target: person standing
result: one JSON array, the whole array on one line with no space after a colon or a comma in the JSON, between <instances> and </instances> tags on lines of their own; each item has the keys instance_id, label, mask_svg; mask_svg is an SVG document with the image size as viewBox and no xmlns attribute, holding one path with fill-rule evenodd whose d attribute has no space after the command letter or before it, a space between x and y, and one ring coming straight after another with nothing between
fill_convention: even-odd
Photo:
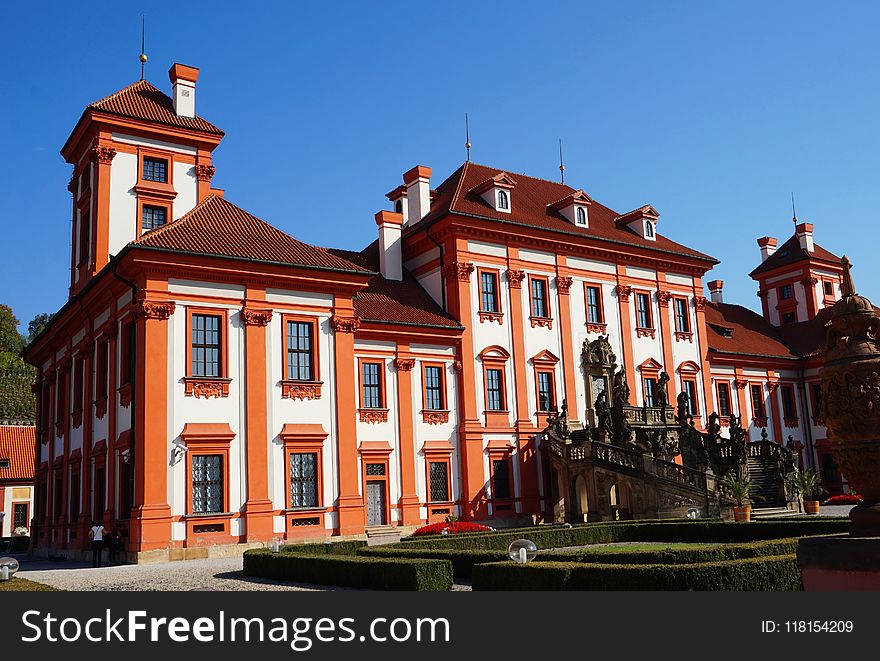
<instances>
[{"instance_id":1,"label":"person standing","mask_svg":"<svg viewBox=\"0 0 880 661\"><path fill-rule=\"evenodd\" d=\"M95 520L89 534L89 538L91 539L91 543L93 562L93 567L100 567L101 563L101 555L104 543L104 526Z\"/></svg>"},{"instance_id":2,"label":"person standing","mask_svg":"<svg viewBox=\"0 0 880 661\"><path fill-rule=\"evenodd\" d=\"M119 531L115 528L105 535L106 543L108 550L108 564L115 564L117 560L117 553L119 541Z\"/></svg>"}]
</instances>

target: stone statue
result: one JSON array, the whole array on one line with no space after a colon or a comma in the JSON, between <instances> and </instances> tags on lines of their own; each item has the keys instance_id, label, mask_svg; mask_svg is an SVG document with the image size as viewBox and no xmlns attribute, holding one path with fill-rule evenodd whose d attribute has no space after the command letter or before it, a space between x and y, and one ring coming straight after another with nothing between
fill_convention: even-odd
<instances>
[{"instance_id":1,"label":"stone statue","mask_svg":"<svg viewBox=\"0 0 880 661\"><path fill-rule=\"evenodd\" d=\"M686 392L682 391L677 397L677 418L680 425L687 425L687 420L691 417L688 411L688 407L689 397Z\"/></svg>"},{"instance_id":2,"label":"stone statue","mask_svg":"<svg viewBox=\"0 0 880 661\"><path fill-rule=\"evenodd\" d=\"M655 395L655 406L663 408L668 407L668 394L667 385L670 380L669 376L665 371L661 372L657 381L654 393Z\"/></svg>"},{"instance_id":3,"label":"stone statue","mask_svg":"<svg viewBox=\"0 0 880 661\"><path fill-rule=\"evenodd\" d=\"M611 367L616 365L616 356L613 352L607 335L605 336L600 335L597 339L591 342L585 341L582 350L582 361L584 364L604 367Z\"/></svg>"},{"instance_id":4,"label":"stone statue","mask_svg":"<svg viewBox=\"0 0 880 661\"><path fill-rule=\"evenodd\" d=\"M607 395L607 391L603 390L599 393L594 406L596 414L597 426L599 431L600 437L604 436L604 442L608 442L613 433L613 427L611 409Z\"/></svg>"},{"instance_id":5,"label":"stone statue","mask_svg":"<svg viewBox=\"0 0 880 661\"><path fill-rule=\"evenodd\" d=\"M626 381L626 376L622 367L614 376L614 381L612 397L614 407L621 407L628 405L630 394L630 389Z\"/></svg>"}]
</instances>

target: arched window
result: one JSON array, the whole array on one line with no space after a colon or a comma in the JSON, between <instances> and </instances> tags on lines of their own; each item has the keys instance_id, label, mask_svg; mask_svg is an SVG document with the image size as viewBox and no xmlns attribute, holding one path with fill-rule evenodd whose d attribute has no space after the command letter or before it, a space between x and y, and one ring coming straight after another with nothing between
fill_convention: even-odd
<instances>
[{"instance_id":1,"label":"arched window","mask_svg":"<svg viewBox=\"0 0 880 661\"><path fill-rule=\"evenodd\" d=\"M577 207L576 216L577 224L586 225L587 221L585 209L582 207Z\"/></svg>"},{"instance_id":2,"label":"arched window","mask_svg":"<svg viewBox=\"0 0 880 661\"><path fill-rule=\"evenodd\" d=\"M399 199L395 201L394 206L394 211L397 213L402 213L402 200Z\"/></svg>"},{"instance_id":3,"label":"arched window","mask_svg":"<svg viewBox=\"0 0 880 661\"><path fill-rule=\"evenodd\" d=\"M646 222L646 223L645 227L646 237L654 237L654 227L652 222Z\"/></svg>"},{"instance_id":4,"label":"arched window","mask_svg":"<svg viewBox=\"0 0 880 661\"><path fill-rule=\"evenodd\" d=\"M507 192L501 189L498 194L498 208L501 209L505 209L505 210L509 208L509 198Z\"/></svg>"}]
</instances>

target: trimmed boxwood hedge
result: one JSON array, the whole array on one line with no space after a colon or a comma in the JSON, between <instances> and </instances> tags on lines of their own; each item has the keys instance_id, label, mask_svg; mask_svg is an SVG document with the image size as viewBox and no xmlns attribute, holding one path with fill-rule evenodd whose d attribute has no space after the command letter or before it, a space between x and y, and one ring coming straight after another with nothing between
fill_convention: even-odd
<instances>
[{"instance_id":1,"label":"trimmed boxwood hedge","mask_svg":"<svg viewBox=\"0 0 880 661\"><path fill-rule=\"evenodd\" d=\"M350 540L346 541L298 544L289 544L281 547L280 552L287 554L334 555L354 556L359 548L367 546L367 542L362 540Z\"/></svg>"},{"instance_id":2,"label":"trimmed boxwood hedge","mask_svg":"<svg viewBox=\"0 0 880 661\"><path fill-rule=\"evenodd\" d=\"M795 591L801 589L801 578L795 554L683 565L629 565L589 564L554 562L535 562L524 565L511 562L480 564L473 568L473 590L689 590L698 591Z\"/></svg>"},{"instance_id":3,"label":"trimmed boxwood hedge","mask_svg":"<svg viewBox=\"0 0 880 661\"><path fill-rule=\"evenodd\" d=\"M608 522L577 525L570 528L559 527L547 528L543 527L436 537L407 543L405 548L438 549L505 550L511 541L525 537L535 542L539 549L557 548L616 542L709 542L732 543L847 532L851 523L848 518L814 518L793 520L783 519L739 523L717 520L693 521Z\"/></svg>"},{"instance_id":4,"label":"trimmed boxwood hedge","mask_svg":"<svg viewBox=\"0 0 880 661\"><path fill-rule=\"evenodd\" d=\"M797 546L797 538L770 540L704 548L682 549L665 549L630 551L625 548L601 551L590 549L583 549L564 552L544 553L539 552L534 561L544 563L570 563L629 564L692 564L757 557L794 554ZM425 549L412 549L407 546L394 546L365 547L358 550L358 554L370 557L450 560L455 578L471 578L473 567L478 564L505 561L509 560L507 550Z\"/></svg>"},{"instance_id":5,"label":"trimmed boxwood hedge","mask_svg":"<svg viewBox=\"0 0 880 661\"><path fill-rule=\"evenodd\" d=\"M452 586L452 566L449 561L400 558L394 559L374 558L352 555L293 553L273 553L267 549L255 549L244 552L243 569L246 575L296 582L381 590L448 591Z\"/></svg>"}]
</instances>

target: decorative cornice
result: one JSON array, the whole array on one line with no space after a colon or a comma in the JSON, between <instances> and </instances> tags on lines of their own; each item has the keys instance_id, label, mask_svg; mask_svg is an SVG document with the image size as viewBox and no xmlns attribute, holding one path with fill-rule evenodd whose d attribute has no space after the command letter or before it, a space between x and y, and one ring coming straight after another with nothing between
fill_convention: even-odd
<instances>
[{"instance_id":1,"label":"decorative cornice","mask_svg":"<svg viewBox=\"0 0 880 661\"><path fill-rule=\"evenodd\" d=\"M732 382L737 389L742 390L746 389L749 384L748 380L736 379Z\"/></svg>"},{"instance_id":2,"label":"decorative cornice","mask_svg":"<svg viewBox=\"0 0 880 661\"><path fill-rule=\"evenodd\" d=\"M232 379L226 378L198 377L185 377L184 381L185 387L185 395L197 398L204 398L208 399L213 397L222 398L228 397L229 393L229 385Z\"/></svg>"},{"instance_id":3,"label":"decorative cornice","mask_svg":"<svg viewBox=\"0 0 880 661\"><path fill-rule=\"evenodd\" d=\"M131 382L123 385L118 389L120 400L120 406L123 408L127 408L130 406L132 399L132 391Z\"/></svg>"},{"instance_id":4,"label":"decorative cornice","mask_svg":"<svg viewBox=\"0 0 880 661\"><path fill-rule=\"evenodd\" d=\"M99 145L92 148L90 156L92 161L101 164L110 164L117 153L115 148Z\"/></svg>"},{"instance_id":5,"label":"decorative cornice","mask_svg":"<svg viewBox=\"0 0 880 661\"><path fill-rule=\"evenodd\" d=\"M784 426L787 428L795 428L799 427L799 418L796 416L788 416L784 418Z\"/></svg>"},{"instance_id":6,"label":"decorative cornice","mask_svg":"<svg viewBox=\"0 0 880 661\"><path fill-rule=\"evenodd\" d=\"M800 281L806 287L813 287L819 283L819 279L815 277L806 277Z\"/></svg>"},{"instance_id":7,"label":"decorative cornice","mask_svg":"<svg viewBox=\"0 0 880 661\"><path fill-rule=\"evenodd\" d=\"M694 301L695 307L697 311L703 311L708 301L707 297L701 296L695 296Z\"/></svg>"},{"instance_id":8,"label":"decorative cornice","mask_svg":"<svg viewBox=\"0 0 880 661\"><path fill-rule=\"evenodd\" d=\"M360 326L360 320L355 317L349 317L333 316L331 319L331 324L335 332L348 333L353 333L357 331Z\"/></svg>"},{"instance_id":9,"label":"decorative cornice","mask_svg":"<svg viewBox=\"0 0 880 661\"><path fill-rule=\"evenodd\" d=\"M415 359L407 358L398 358L394 360L395 368L399 371L404 372L408 372L412 371L415 365Z\"/></svg>"},{"instance_id":10,"label":"decorative cornice","mask_svg":"<svg viewBox=\"0 0 880 661\"><path fill-rule=\"evenodd\" d=\"M775 393L778 389L780 385L779 382L769 382L767 383L768 391L771 393Z\"/></svg>"},{"instance_id":11,"label":"decorative cornice","mask_svg":"<svg viewBox=\"0 0 880 661\"><path fill-rule=\"evenodd\" d=\"M757 428L766 428L768 424L768 418L765 416L753 416L752 421L753 425Z\"/></svg>"},{"instance_id":12,"label":"decorative cornice","mask_svg":"<svg viewBox=\"0 0 880 661\"><path fill-rule=\"evenodd\" d=\"M652 339L656 339L656 329L642 328L636 328L636 334L638 338L649 337Z\"/></svg>"},{"instance_id":13,"label":"decorative cornice","mask_svg":"<svg viewBox=\"0 0 880 661\"><path fill-rule=\"evenodd\" d=\"M672 298L672 292L665 290L658 290L656 293L656 297L659 305L664 308L668 308L670 299Z\"/></svg>"},{"instance_id":14,"label":"decorative cornice","mask_svg":"<svg viewBox=\"0 0 880 661\"><path fill-rule=\"evenodd\" d=\"M586 323L587 332L590 333L602 334L606 334L607 330L607 325L604 323L591 323Z\"/></svg>"},{"instance_id":15,"label":"decorative cornice","mask_svg":"<svg viewBox=\"0 0 880 661\"><path fill-rule=\"evenodd\" d=\"M82 424L83 414L82 409L72 412L72 425L74 429L80 428Z\"/></svg>"},{"instance_id":16,"label":"decorative cornice","mask_svg":"<svg viewBox=\"0 0 880 661\"><path fill-rule=\"evenodd\" d=\"M449 422L449 410L442 411L436 410L423 410L422 413L423 422L430 425L444 424Z\"/></svg>"},{"instance_id":17,"label":"decorative cornice","mask_svg":"<svg viewBox=\"0 0 880 661\"><path fill-rule=\"evenodd\" d=\"M388 409L359 409L359 421L370 424L384 423L388 422L388 416L389 412Z\"/></svg>"},{"instance_id":18,"label":"decorative cornice","mask_svg":"<svg viewBox=\"0 0 880 661\"><path fill-rule=\"evenodd\" d=\"M273 312L271 309L261 309L243 308L240 313L240 315L245 325L259 326L264 327L268 325L272 320Z\"/></svg>"},{"instance_id":19,"label":"decorative cornice","mask_svg":"<svg viewBox=\"0 0 880 661\"><path fill-rule=\"evenodd\" d=\"M496 322L500 325L503 325L503 313L487 312L479 311L478 314L480 323L489 322Z\"/></svg>"},{"instance_id":20,"label":"decorative cornice","mask_svg":"<svg viewBox=\"0 0 880 661\"><path fill-rule=\"evenodd\" d=\"M452 278L454 275L460 282L469 282L471 275L475 269L474 263L468 262L453 262L444 267L443 274L446 278Z\"/></svg>"},{"instance_id":21,"label":"decorative cornice","mask_svg":"<svg viewBox=\"0 0 880 661\"><path fill-rule=\"evenodd\" d=\"M676 341L683 341L687 340L689 342L693 343L693 332L675 331L675 337Z\"/></svg>"},{"instance_id":22,"label":"decorative cornice","mask_svg":"<svg viewBox=\"0 0 880 661\"><path fill-rule=\"evenodd\" d=\"M532 328L539 327L545 327L551 330L553 325L553 321L551 318L539 317L530 317L530 324Z\"/></svg>"},{"instance_id":23,"label":"decorative cornice","mask_svg":"<svg viewBox=\"0 0 880 661\"><path fill-rule=\"evenodd\" d=\"M316 400L321 398L322 390L322 382L281 381L282 391L282 398L304 400Z\"/></svg>"},{"instance_id":24,"label":"decorative cornice","mask_svg":"<svg viewBox=\"0 0 880 661\"><path fill-rule=\"evenodd\" d=\"M172 301L160 301L140 300L135 303L135 316L142 317L148 319L167 320L175 310L176 304Z\"/></svg>"},{"instance_id":25,"label":"decorative cornice","mask_svg":"<svg viewBox=\"0 0 880 661\"><path fill-rule=\"evenodd\" d=\"M198 181L206 182L210 182L216 172L216 168L212 165L208 164L197 164L195 167L195 173Z\"/></svg>"},{"instance_id":26,"label":"decorative cornice","mask_svg":"<svg viewBox=\"0 0 880 661\"><path fill-rule=\"evenodd\" d=\"M526 275L523 270L511 269L507 269L505 272L510 288L521 289L522 284L521 284Z\"/></svg>"},{"instance_id":27,"label":"decorative cornice","mask_svg":"<svg viewBox=\"0 0 880 661\"><path fill-rule=\"evenodd\" d=\"M557 289L560 295L568 295L571 287L573 283L573 278L569 276L557 276L556 283Z\"/></svg>"},{"instance_id":28,"label":"decorative cornice","mask_svg":"<svg viewBox=\"0 0 880 661\"><path fill-rule=\"evenodd\" d=\"M94 402L95 408L95 414L96 418L100 420L104 418L106 414L107 410L107 397L102 397Z\"/></svg>"},{"instance_id":29,"label":"decorative cornice","mask_svg":"<svg viewBox=\"0 0 880 661\"><path fill-rule=\"evenodd\" d=\"M617 285L616 290L619 300L625 301L629 301L630 296L632 292L632 287L627 285Z\"/></svg>"}]
</instances>

